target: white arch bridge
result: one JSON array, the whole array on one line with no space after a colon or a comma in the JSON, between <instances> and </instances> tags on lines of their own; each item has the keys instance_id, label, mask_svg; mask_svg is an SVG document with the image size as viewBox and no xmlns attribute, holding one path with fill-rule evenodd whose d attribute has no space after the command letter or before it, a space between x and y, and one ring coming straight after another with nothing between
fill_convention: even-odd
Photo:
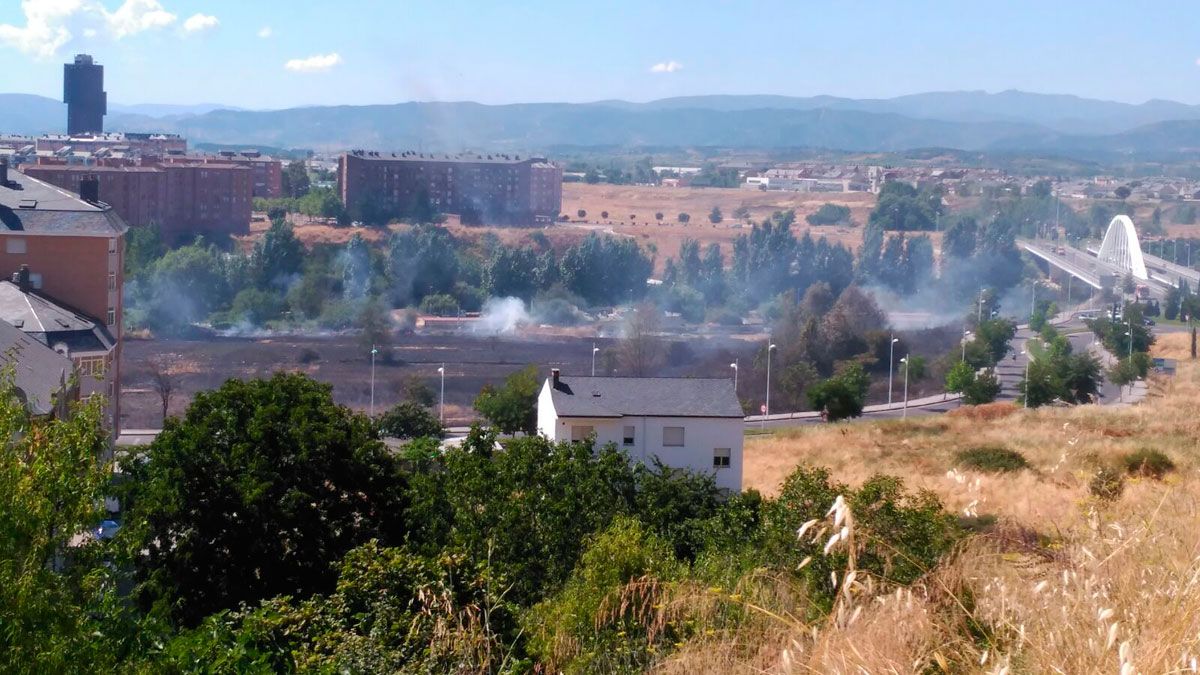
<instances>
[{"instance_id":1,"label":"white arch bridge","mask_svg":"<svg viewBox=\"0 0 1200 675\"><path fill-rule=\"evenodd\" d=\"M1096 289L1110 288L1128 275L1147 287L1153 296L1164 297L1169 288L1178 286L1181 280L1186 280L1194 288L1200 285L1200 272L1148 254L1142 250L1134 224L1127 215L1118 215L1112 219L1099 246L1091 246L1084 250L1062 245L1026 240L1019 242L1021 247L1035 257Z\"/></svg>"}]
</instances>

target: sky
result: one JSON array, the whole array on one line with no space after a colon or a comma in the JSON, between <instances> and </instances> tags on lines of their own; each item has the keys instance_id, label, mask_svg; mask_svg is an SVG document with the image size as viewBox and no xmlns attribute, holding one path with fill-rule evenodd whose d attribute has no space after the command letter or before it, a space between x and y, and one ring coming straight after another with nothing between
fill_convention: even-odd
<instances>
[{"instance_id":1,"label":"sky","mask_svg":"<svg viewBox=\"0 0 1200 675\"><path fill-rule=\"evenodd\" d=\"M1200 104L1200 17L1194 0L1165 0L1140 7L1126 3L1067 0L1012 0L1000 3L931 0L838 2L799 0L524 1L509 3L463 0L0 0L0 92L61 97L61 64L78 52L91 53L105 68L110 103L221 104L254 109L432 100L495 103L620 99L642 101L681 95L724 94L832 95L859 98L883 98L926 91L1015 89L1139 103L1154 98Z\"/></svg>"}]
</instances>

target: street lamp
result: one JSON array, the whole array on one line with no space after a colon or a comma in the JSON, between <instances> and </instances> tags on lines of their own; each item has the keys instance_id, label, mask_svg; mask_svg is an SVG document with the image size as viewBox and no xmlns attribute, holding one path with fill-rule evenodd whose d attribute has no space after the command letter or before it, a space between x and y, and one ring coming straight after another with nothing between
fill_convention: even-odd
<instances>
[{"instance_id":1,"label":"street lamp","mask_svg":"<svg viewBox=\"0 0 1200 675\"><path fill-rule=\"evenodd\" d=\"M770 399L771 371L771 360L772 352L776 350L777 345L769 342L767 352L766 392L765 404L767 408L767 414L769 414Z\"/></svg>"},{"instance_id":2,"label":"street lamp","mask_svg":"<svg viewBox=\"0 0 1200 675\"><path fill-rule=\"evenodd\" d=\"M438 372L440 376L441 383L440 388L439 413L439 422L444 422L444 400L445 378L445 364L443 363L441 367L438 368Z\"/></svg>"},{"instance_id":3,"label":"street lamp","mask_svg":"<svg viewBox=\"0 0 1200 675\"><path fill-rule=\"evenodd\" d=\"M1036 289L1038 285L1038 280L1034 279L1031 285L1031 313L1030 318L1032 323L1034 314L1036 313Z\"/></svg>"},{"instance_id":4,"label":"street lamp","mask_svg":"<svg viewBox=\"0 0 1200 675\"><path fill-rule=\"evenodd\" d=\"M965 362L965 350L967 345L968 339L971 335L971 331L964 329L963 333L962 346L962 356L961 361Z\"/></svg>"},{"instance_id":5,"label":"street lamp","mask_svg":"<svg viewBox=\"0 0 1200 675\"><path fill-rule=\"evenodd\" d=\"M977 320L977 325L981 323L982 319L982 309L984 301L984 293L985 289L981 287L978 305Z\"/></svg>"},{"instance_id":6,"label":"street lamp","mask_svg":"<svg viewBox=\"0 0 1200 675\"><path fill-rule=\"evenodd\" d=\"M733 369L734 375L734 379L735 393L736 395L738 384L738 363L736 359L734 360L736 361L730 364L730 368Z\"/></svg>"},{"instance_id":7,"label":"street lamp","mask_svg":"<svg viewBox=\"0 0 1200 675\"><path fill-rule=\"evenodd\" d=\"M370 414L373 418L375 407L375 362L378 351L374 344L370 352L371 358L370 393Z\"/></svg>"},{"instance_id":8,"label":"street lamp","mask_svg":"<svg viewBox=\"0 0 1200 675\"><path fill-rule=\"evenodd\" d=\"M907 415L908 401L909 357L907 354L900 362L904 365L904 400L902 417L906 419Z\"/></svg>"},{"instance_id":9,"label":"street lamp","mask_svg":"<svg viewBox=\"0 0 1200 675\"><path fill-rule=\"evenodd\" d=\"M899 340L892 335L889 346L889 369L888 392L888 406L892 404L894 360L894 346Z\"/></svg>"},{"instance_id":10,"label":"street lamp","mask_svg":"<svg viewBox=\"0 0 1200 675\"><path fill-rule=\"evenodd\" d=\"M592 352L591 377L595 377L596 363L596 355L600 350L593 341Z\"/></svg>"},{"instance_id":11,"label":"street lamp","mask_svg":"<svg viewBox=\"0 0 1200 675\"><path fill-rule=\"evenodd\" d=\"M1030 387L1029 378L1029 369L1032 358L1031 354L1026 350L1023 349L1020 353L1026 357L1025 372L1024 378L1025 382L1024 403L1023 407L1027 409L1028 407L1028 400Z\"/></svg>"}]
</instances>

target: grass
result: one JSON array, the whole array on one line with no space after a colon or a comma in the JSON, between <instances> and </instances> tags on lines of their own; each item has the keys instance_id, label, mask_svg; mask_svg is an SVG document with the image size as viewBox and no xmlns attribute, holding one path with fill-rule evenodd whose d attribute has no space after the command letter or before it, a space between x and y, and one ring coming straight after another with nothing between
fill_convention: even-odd
<instances>
[{"instance_id":1,"label":"grass","mask_svg":"<svg viewBox=\"0 0 1200 675\"><path fill-rule=\"evenodd\" d=\"M1020 453L1004 447L996 446L984 446L960 450L954 454L956 467L987 473L1004 473L1020 471L1029 467L1029 463Z\"/></svg>"},{"instance_id":2,"label":"grass","mask_svg":"<svg viewBox=\"0 0 1200 675\"><path fill-rule=\"evenodd\" d=\"M901 476L908 487L932 491L974 532L958 553L909 588L857 588L831 616L806 615L794 589L779 586L781 582L744 576L735 591L753 611L734 628L700 630L655 669L665 673L964 672L1194 672L1200 662L1200 476L1195 439L1200 433L1200 365L1187 359L1188 335L1161 335L1153 355L1182 359L1174 379L1152 379L1150 397L1141 405L1118 408L1094 406L1030 410L999 403L941 417L901 422L837 424L785 430L746 440L745 485L773 495L783 477L801 463L830 467L834 479L857 485L876 472ZM1033 470L979 474L960 473L958 458L965 449L1006 448L1019 453ZM1126 480L1113 467L1160 465L1148 447L1175 466L1159 480Z\"/></svg>"}]
</instances>

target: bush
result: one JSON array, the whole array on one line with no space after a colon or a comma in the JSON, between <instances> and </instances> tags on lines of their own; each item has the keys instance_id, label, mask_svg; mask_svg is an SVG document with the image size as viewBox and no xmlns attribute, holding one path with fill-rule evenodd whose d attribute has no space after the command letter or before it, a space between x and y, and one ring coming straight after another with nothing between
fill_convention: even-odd
<instances>
[{"instance_id":1,"label":"bush","mask_svg":"<svg viewBox=\"0 0 1200 675\"><path fill-rule=\"evenodd\" d=\"M962 468L991 473L1001 473L1014 472L1029 468L1027 460L1018 452L1007 448L995 446L985 446L959 451L955 456L956 464Z\"/></svg>"},{"instance_id":2,"label":"bush","mask_svg":"<svg viewBox=\"0 0 1200 675\"><path fill-rule=\"evenodd\" d=\"M586 218L587 212L583 209L579 209L577 212L577 217L581 219Z\"/></svg>"},{"instance_id":3,"label":"bush","mask_svg":"<svg viewBox=\"0 0 1200 675\"><path fill-rule=\"evenodd\" d=\"M1100 468L1089 482L1089 493L1094 497L1102 501L1116 501L1121 495L1124 488L1124 478L1119 472L1107 467Z\"/></svg>"},{"instance_id":4,"label":"bush","mask_svg":"<svg viewBox=\"0 0 1200 675\"><path fill-rule=\"evenodd\" d=\"M1175 469L1175 465L1172 460L1163 453L1153 449L1143 448L1125 456L1122 461L1127 472L1132 475L1151 478L1158 480L1163 478L1165 474Z\"/></svg>"},{"instance_id":5,"label":"bush","mask_svg":"<svg viewBox=\"0 0 1200 675\"><path fill-rule=\"evenodd\" d=\"M825 203L814 213L806 216L806 221L812 226L830 225L844 222L850 219L851 211L847 206Z\"/></svg>"},{"instance_id":6,"label":"bush","mask_svg":"<svg viewBox=\"0 0 1200 675\"><path fill-rule=\"evenodd\" d=\"M690 214L684 212L680 212L677 217L678 222L687 224L690 220Z\"/></svg>"},{"instance_id":7,"label":"bush","mask_svg":"<svg viewBox=\"0 0 1200 675\"><path fill-rule=\"evenodd\" d=\"M444 431L440 421L427 409L418 403L410 401L403 401L386 412L378 419L377 426L381 433L393 437L402 438L441 437Z\"/></svg>"},{"instance_id":8,"label":"bush","mask_svg":"<svg viewBox=\"0 0 1200 675\"><path fill-rule=\"evenodd\" d=\"M433 294L425 297L422 301L420 307L421 311L426 314L438 316L454 316L458 314L459 310L459 303L454 297L446 294Z\"/></svg>"},{"instance_id":9,"label":"bush","mask_svg":"<svg viewBox=\"0 0 1200 675\"><path fill-rule=\"evenodd\" d=\"M315 350L311 348L305 348L300 351L297 357L298 363L306 365L320 361L320 354Z\"/></svg>"}]
</instances>

